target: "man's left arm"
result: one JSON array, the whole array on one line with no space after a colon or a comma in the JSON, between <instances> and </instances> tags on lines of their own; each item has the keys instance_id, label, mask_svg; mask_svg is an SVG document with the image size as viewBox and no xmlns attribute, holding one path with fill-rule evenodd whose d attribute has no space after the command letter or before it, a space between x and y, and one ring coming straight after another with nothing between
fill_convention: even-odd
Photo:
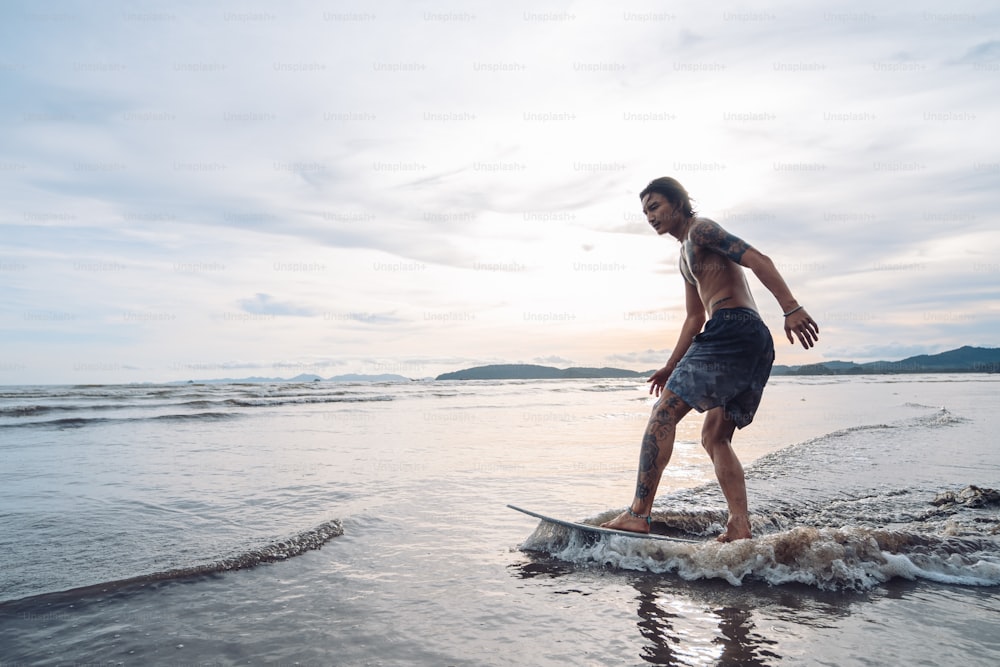
<instances>
[{"instance_id":1,"label":"man's left arm","mask_svg":"<svg viewBox=\"0 0 1000 667\"><path fill-rule=\"evenodd\" d=\"M804 348L811 348L818 340L819 327L805 309L795 299L785 281L770 258L749 246L742 256L740 263L751 270L760 281L774 296L778 302L784 315L784 329L789 342L794 344L793 331Z\"/></svg>"},{"instance_id":2,"label":"man's left arm","mask_svg":"<svg viewBox=\"0 0 1000 667\"><path fill-rule=\"evenodd\" d=\"M818 339L818 325L801 305L797 302L790 289L771 259L751 246L741 239L723 229L717 222L702 218L691 230L692 240L699 245L706 247L751 270L760 281L775 297L784 315L784 327L788 340L794 344L793 331L805 349L812 347Z\"/></svg>"}]
</instances>

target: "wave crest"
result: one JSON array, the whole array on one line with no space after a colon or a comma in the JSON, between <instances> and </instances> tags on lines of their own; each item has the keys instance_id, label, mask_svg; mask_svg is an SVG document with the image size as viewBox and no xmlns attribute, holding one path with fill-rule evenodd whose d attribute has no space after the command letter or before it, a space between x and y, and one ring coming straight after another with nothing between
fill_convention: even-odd
<instances>
[{"instance_id":1,"label":"wave crest","mask_svg":"<svg viewBox=\"0 0 1000 667\"><path fill-rule=\"evenodd\" d=\"M581 564L596 564L624 569L675 574L686 580L722 579L735 586L753 580L779 585L793 583L806 584L824 590L866 591L894 578L923 579L952 584L987 586L1000 586L1000 562L996 557L998 544L992 539L942 539L856 527L834 528L801 527L753 539L724 544L711 539L702 544L673 543L616 536L596 536L543 522L521 546L522 550L543 552L565 561Z\"/></svg>"},{"instance_id":2,"label":"wave crest","mask_svg":"<svg viewBox=\"0 0 1000 667\"><path fill-rule=\"evenodd\" d=\"M48 593L23 599L19 602L53 595L74 597L97 591L102 592L113 591L157 582L174 581L190 578L252 568L259 565L284 561L312 550L318 550L328 541L343 534L343 527L341 521L334 519L322 523L311 529L300 532L285 539L277 541L211 562L80 587L55 593Z\"/></svg>"}]
</instances>

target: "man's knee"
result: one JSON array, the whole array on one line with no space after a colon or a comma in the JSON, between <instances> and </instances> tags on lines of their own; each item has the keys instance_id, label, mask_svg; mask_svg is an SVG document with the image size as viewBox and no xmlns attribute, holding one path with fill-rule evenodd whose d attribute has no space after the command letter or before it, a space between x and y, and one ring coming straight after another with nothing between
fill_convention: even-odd
<instances>
[{"instance_id":1,"label":"man's knee","mask_svg":"<svg viewBox=\"0 0 1000 667\"><path fill-rule=\"evenodd\" d=\"M691 407L685 402L679 396L668 390L664 390L659 399L654 406L652 411L654 415L667 413L673 416L677 422L690 411Z\"/></svg>"},{"instance_id":2,"label":"man's knee","mask_svg":"<svg viewBox=\"0 0 1000 667\"><path fill-rule=\"evenodd\" d=\"M735 424L720 407L708 412L703 425L701 443L704 448L711 456L718 447L728 447L731 443L732 436L735 430Z\"/></svg>"}]
</instances>

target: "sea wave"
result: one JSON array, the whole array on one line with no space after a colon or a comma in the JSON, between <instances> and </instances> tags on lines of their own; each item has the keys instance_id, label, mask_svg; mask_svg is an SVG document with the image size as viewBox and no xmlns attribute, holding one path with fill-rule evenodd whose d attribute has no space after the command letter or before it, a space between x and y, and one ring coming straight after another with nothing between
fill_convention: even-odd
<instances>
[{"instance_id":1,"label":"sea wave","mask_svg":"<svg viewBox=\"0 0 1000 667\"><path fill-rule=\"evenodd\" d=\"M157 408L165 408L178 405L189 405L189 403L161 402L150 403L122 402L99 403L51 404L15 405L0 408L0 418L18 418L44 415L52 413L93 412L119 410L147 410Z\"/></svg>"},{"instance_id":2,"label":"sea wave","mask_svg":"<svg viewBox=\"0 0 1000 667\"><path fill-rule=\"evenodd\" d=\"M584 386L580 387L580 391L595 392L605 392L628 391L635 391L636 387L639 386L637 382L630 382L627 384L617 384L613 385L609 384L600 384L600 383L590 386Z\"/></svg>"},{"instance_id":3,"label":"sea wave","mask_svg":"<svg viewBox=\"0 0 1000 667\"><path fill-rule=\"evenodd\" d=\"M543 522L521 546L521 550L542 552L568 562L676 575L686 580L721 579L735 586L753 580L779 585L794 583L810 585L823 590L867 591L894 578L924 579L941 583L978 586L1000 586L1000 543L994 538L934 538L922 535L849 526L840 528L801 527L726 544L710 539L701 544L678 543L607 535L601 536Z\"/></svg>"},{"instance_id":4,"label":"sea wave","mask_svg":"<svg viewBox=\"0 0 1000 667\"><path fill-rule=\"evenodd\" d=\"M383 402L395 400L393 395L345 391L331 393L271 395L262 392L246 393L236 396L220 396L216 394L184 394L181 400L169 401L157 400L141 402L133 395L126 400L112 396L101 396L97 402L79 400L74 403L37 403L0 407L0 429L30 427L65 428L80 428L93 425L156 420L163 421L214 421L239 418L246 409L262 409L286 406L352 403ZM91 416L92 413L107 413L122 412L122 416ZM192 412L178 412L185 409Z\"/></svg>"},{"instance_id":5,"label":"sea wave","mask_svg":"<svg viewBox=\"0 0 1000 667\"><path fill-rule=\"evenodd\" d=\"M0 610L6 607L53 596L67 596L75 598L93 592L105 593L157 582L176 581L196 577L252 568L260 565L284 561L320 548L333 538L344 535L341 520L333 519L324 522L311 529L305 530L286 538L253 548L209 562L80 587L67 590L0 603Z\"/></svg>"},{"instance_id":6,"label":"sea wave","mask_svg":"<svg viewBox=\"0 0 1000 667\"><path fill-rule=\"evenodd\" d=\"M339 395L283 397L241 398L227 399L223 404L234 407L271 407L278 406L335 403L372 402L392 401L395 397L385 394L380 395L364 394L337 394Z\"/></svg>"},{"instance_id":7,"label":"sea wave","mask_svg":"<svg viewBox=\"0 0 1000 667\"><path fill-rule=\"evenodd\" d=\"M568 562L674 574L686 579L722 579L736 586L751 579L777 585L795 582L827 590L868 590L894 578L917 579L957 585L1000 586L1000 491L976 477L983 474L975 464L978 445L965 437L974 421L939 407L897 422L852 426L787 447L757 459L746 471L754 538L723 545L713 538L725 529L728 513L717 482L664 494L653 507L654 530L662 534L705 539L697 545L592 534L542 523L522 546L523 550L544 552ZM596 525L619 514L619 507L585 521Z\"/></svg>"},{"instance_id":8,"label":"sea wave","mask_svg":"<svg viewBox=\"0 0 1000 667\"><path fill-rule=\"evenodd\" d=\"M0 429L39 428L72 429L101 425L149 421L166 422L174 421L179 422L220 421L235 419L240 417L238 413L216 412L164 414L150 416L117 418L111 417L71 417L55 419L31 421L11 422L0 424Z\"/></svg>"}]
</instances>

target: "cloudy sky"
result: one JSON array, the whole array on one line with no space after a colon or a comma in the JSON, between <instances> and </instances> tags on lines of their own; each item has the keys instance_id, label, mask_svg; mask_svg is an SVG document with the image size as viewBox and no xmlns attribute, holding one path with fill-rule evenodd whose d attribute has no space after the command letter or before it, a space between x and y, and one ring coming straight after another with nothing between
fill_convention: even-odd
<instances>
[{"instance_id":1,"label":"cloudy sky","mask_svg":"<svg viewBox=\"0 0 1000 667\"><path fill-rule=\"evenodd\" d=\"M108 2L5 2L0 9L0 308L0 384L159 381L256 375L392 373L418 378L489 362L616 366L644 370L661 366L676 339L684 308L676 241L655 236L643 220L637 194L654 176L673 175L686 185L701 211L770 256L821 327L820 346L806 353L783 340L778 304L755 282L757 303L778 340L778 363L890 359L1000 341L1000 146L995 137L1000 96L1000 10L994 2L803 3L557 2Z\"/></svg>"}]
</instances>

